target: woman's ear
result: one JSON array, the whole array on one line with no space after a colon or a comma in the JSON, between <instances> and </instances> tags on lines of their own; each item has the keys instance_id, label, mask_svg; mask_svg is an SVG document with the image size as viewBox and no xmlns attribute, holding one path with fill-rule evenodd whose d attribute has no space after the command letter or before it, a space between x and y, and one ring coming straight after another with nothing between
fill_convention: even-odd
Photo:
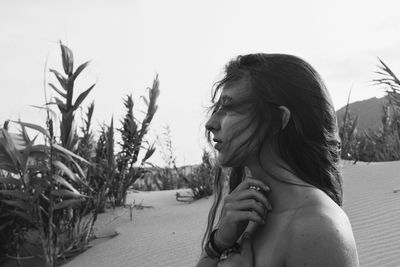
<instances>
[{"instance_id":1,"label":"woman's ear","mask_svg":"<svg viewBox=\"0 0 400 267\"><path fill-rule=\"evenodd\" d=\"M282 118L281 116L282 122L282 126L281 130L283 130L287 125L289 121L290 117L290 111L287 107L283 106L279 106L280 111L281 109L282 116L281 114Z\"/></svg>"}]
</instances>

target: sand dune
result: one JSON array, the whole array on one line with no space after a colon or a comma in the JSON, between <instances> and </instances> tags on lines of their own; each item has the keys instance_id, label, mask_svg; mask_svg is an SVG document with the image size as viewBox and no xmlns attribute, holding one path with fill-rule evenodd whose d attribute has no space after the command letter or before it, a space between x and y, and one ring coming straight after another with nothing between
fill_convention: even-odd
<instances>
[{"instance_id":1,"label":"sand dune","mask_svg":"<svg viewBox=\"0 0 400 267\"><path fill-rule=\"evenodd\" d=\"M359 163L355 165L344 165L344 208L350 218L353 228L357 245L361 266L400 266L400 192L394 193L393 191L400 188L400 162L386 162L384 163Z\"/></svg>"},{"instance_id":2,"label":"sand dune","mask_svg":"<svg viewBox=\"0 0 400 267\"><path fill-rule=\"evenodd\" d=\"M103 215L98 224L99 232L109 232L114 229L120 233L117 237L96 245L64 266L106 267L133 266L143 267L170 266L194 266L200 254L200 244L212 198L203 199L190 204L175 201L176 190L159 192L142 192L129 194L128 202L140 203L143 199L143 205L150 205L155 207L141 210L133 210L133 222L130 221L129 210L125 209L117 210L113 213ZM385 163L358 163L354 165L347 163L343 164L344 184L344 208L351 221L356 239L361 266L400 266L400 192L394 193L394 189L400 189L400 162L389 162Z\"/></svg>"}]
</instances>

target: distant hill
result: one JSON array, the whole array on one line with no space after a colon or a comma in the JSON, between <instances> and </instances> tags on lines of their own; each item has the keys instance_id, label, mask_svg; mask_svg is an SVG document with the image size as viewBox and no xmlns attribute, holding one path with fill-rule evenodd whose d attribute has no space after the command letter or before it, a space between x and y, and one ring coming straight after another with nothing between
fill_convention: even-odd
<instances>
[{"instance_id":1,"label":"distant hill","mask_svg":"<svg viewBox=\"0 0 400 267\"><path fill-rule=\"evenodd\" d=\"M371 129L372 130L378 130L382 125L381 118L383 115L382 106L388 101L386 97L378 98L374 97L369 99L355 102L349 104L349 110L351 115L355 116L359 115L358 122L357 130L360 134L365 130ZM339 127L343 126L343 120L345 112L346 106L345 106L336 111Z\"/></svg>"}]
</instances>

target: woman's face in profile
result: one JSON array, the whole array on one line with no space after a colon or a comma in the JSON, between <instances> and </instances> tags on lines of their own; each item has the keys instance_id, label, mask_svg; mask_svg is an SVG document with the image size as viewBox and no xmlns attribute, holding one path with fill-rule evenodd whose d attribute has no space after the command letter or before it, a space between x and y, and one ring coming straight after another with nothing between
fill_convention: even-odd
<instances>
[{"instance_id":1,"label":"woman's face in profile","mask_svg":"<svg viewBox=\"0 0 400 267\"><path fill-rule=\"evenodd\" d=\"M254 151L253 147L256 140L249 140L255 129L255 125L250 123L251 119L243 106L245 101L248 97L249 92L246 88L247 84L245 81L238 81L224 86L218 101L217 109L207 122L205 127L212 132L213 136L212 138L214 147L218 152L218 161L220 165L227 167L241 166L245 165L245 161L251 156L249 151Z\"/></svg>"}]
</instances>

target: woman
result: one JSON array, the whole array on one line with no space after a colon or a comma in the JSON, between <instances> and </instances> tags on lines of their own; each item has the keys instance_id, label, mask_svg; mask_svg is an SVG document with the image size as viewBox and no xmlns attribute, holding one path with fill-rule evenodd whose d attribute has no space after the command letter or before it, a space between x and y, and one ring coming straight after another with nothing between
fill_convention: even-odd
<instances>
[{"instance_id":1,"label":"woman","mask_svg":"<svg viewBox=\"0 0 400 267\"><path fill-rule=\"evenodd\" d=\"M197 266L236 266L240 267L267 266L353 267L358 265L358 257L354 238L349 220L341 208L342 200L342 183L338 167L340 148L336 115L330 96L318 73L306 62L295 56L279 54L252 54L240 56L228 63L224 78L218 82L213 97L213 110L212 115L206 124L206 130L213 135L214 146L218 153L218 162L223 167L231 167L229 186L229 193L224 199L218 222L214 228L215 217L221 201L223 185L220 170L214 184L215 200L210 211L207 228L202 244L204 249ZM246 176L245 167L251 172L251 178Z\"/></svg>"}]
</instances>

